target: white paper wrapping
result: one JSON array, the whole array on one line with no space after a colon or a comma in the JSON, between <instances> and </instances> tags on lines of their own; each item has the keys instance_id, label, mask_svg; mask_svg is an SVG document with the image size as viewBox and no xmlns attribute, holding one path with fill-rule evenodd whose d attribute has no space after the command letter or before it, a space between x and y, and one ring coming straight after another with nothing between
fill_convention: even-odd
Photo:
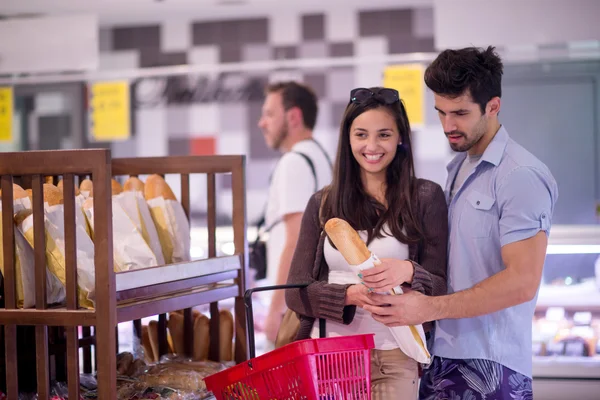
<instances>
[{"instance_id":1,"label":"white paper wrapping","mask_svg":"<svg viewBox=\"0 0 600 400\"><path fill-rule=\"evenodd\" d=\"M113 252L114 258L114 269L118 272L151 267L158 265L157 258L144 239L141 232L137 228L135 223L124 209L118 196L113 196L112 201ZM85 210L91 230L94 231L94 213L93 208Z\"/></svg>"},{"instance_id":2,"label":"white paper wrapping","mask_svg":"<svg viewBox=\"0 0 600 400\"><path fill-rule=\"evenodd\" d=\"M147 204L142 192L138 191L131 191L129 192L123 192L113 197L120 205L127 214L152 251L156 259L157 265L164 265L165 261L162 250L158 234Z\"/></svg>"},{"instance_id":3,"label":"white paper wrapping","mask_svg":"<svg viewBox=\"0 0 600 400\"><path fill-rule=\"evenodd\" d=\"M166 200L162 197L158 197L147 201L149 206L157 229L161 229L160 224L166 224L163 228L167 233L160 239L169 243L162 243L163 248L172 249L170 260L168 254L165 254L165 262L170 263L184 262L191 260L190 251L190 229L188 220L182 206L179 202L172 200Z\"/></svg>"},{"instance_id":4,"label":"white paper wrapping","mask_svg":"<svg viewBox=\"0 0 600 400\"><path fill-rule=\"evenodd\" d=\"M85 221L76 217L76 248L78 285L88 299L93 302L95 298L95 270L94 259L95 253L94 244L86 230ZM62 256L64 263L65 245L64 220L64 209L63 205L48 206L46 202L45 206L46 226L47 234L51 236ZM63 269L62 274L57 276L64 284L66 281L66 270ZM31 218L32 222L32 215L26 221ZM61 267L66 268L64 264Z\"/></svg>"},{"instance_id":5,"label":"white paper wrapping","mask_svg":"<svg viewBox=\"0 0 600 400\"><path fill-rule=\"evenodd\" d=\"M416 326L407 326L393 327L389 328L399 347L405 354L418 362L426 365L431 362L431 356L426 347L426 343L425 334L422 325ZM377 265L380 264L380 260L373 253L365 262L364 262L359 265L351 266L359 283L361 282L357 275L363 270L368 269ZM403 292L399 285L393 291L395 295L401 295ZM420 337L420 343L415 337L414 332ZM392 294L390 293L382 293L385 294Z\"/></svg>"}]
</instances>

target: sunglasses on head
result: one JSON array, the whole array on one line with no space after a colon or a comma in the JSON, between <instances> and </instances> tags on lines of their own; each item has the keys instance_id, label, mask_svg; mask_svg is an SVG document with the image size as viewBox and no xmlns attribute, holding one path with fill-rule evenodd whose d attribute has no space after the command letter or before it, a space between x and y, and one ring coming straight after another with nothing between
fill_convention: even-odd
<instances>
[{"instance_id":1,"label":"sunglasses on head","mask_svg":"<svg viewBox=\"0 0 600 400\"><path fill-rule=\"evenodd\" d=\"M373 97L374 98L381 103L388 105L394 104L395 102L399 101L399 94L397 90L388 88L383 88L376 92L366 88L356 88L351 91L350 96L350 101L359 104Z\"/></svg>"}]
</instances>

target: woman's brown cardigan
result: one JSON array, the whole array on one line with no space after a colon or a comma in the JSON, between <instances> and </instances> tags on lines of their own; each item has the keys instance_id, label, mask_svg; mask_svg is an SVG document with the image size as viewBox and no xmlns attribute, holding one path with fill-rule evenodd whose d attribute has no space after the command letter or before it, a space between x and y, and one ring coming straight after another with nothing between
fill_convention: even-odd
<instances>
[{"instance_id":1,"label":"woman's brown cardigan","mask_svg":"<svg viewBox=\"0 0 600 400\"><path fill-rule=\"evenodd\" d=\"M345 306L346 289L351 285L329 284L328 279L329 268L323 255L323 247L326 236L319 218L322 190L312 196L303 215L300 232L287 283L311 283L306 289L288 289L285 296L288 307L300 316L300 328L296 337L297 340L309 338L315 318L322 318L350 325L354 317L356 306ZM444 193L438 184L424 179L418 179L414 206L422 223L422 228L428 240L409 245L409 258L415 270L411 288L427 295L433 296L444 295L447 291L446 273L447 267L448 217ZM427 332L432 324L428 323L424 327Z\"/></svg>"}]
</instances>

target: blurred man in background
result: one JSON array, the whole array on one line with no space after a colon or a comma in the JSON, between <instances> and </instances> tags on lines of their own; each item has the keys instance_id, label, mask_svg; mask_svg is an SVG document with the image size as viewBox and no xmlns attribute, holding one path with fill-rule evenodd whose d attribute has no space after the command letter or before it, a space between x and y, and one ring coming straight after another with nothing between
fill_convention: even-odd
<instances>
[{"instance_id":1,"label":"blurred man in background","mask_svg":"<svg viewBox=\"0 0 600 400\"><path fill-rule=\"evenodd\" d=\"M331 162L325 150L313 137L313 130L317 121L318 109L317 97L311 88L297 82L290 81L271 84L266 88L266 96L258 126L262 130L267 146L283 153L271 176L267 202L264 218L264 231L269 233L266 248L267 261L266 284L286 284L291 261L299 234L302 216L309 199L313 193L330 183L332 178L332 167ZM283 291L274 291L264 326L265 332L268 340L274 343L286 307Z\"/></svg>"}]
</instances>

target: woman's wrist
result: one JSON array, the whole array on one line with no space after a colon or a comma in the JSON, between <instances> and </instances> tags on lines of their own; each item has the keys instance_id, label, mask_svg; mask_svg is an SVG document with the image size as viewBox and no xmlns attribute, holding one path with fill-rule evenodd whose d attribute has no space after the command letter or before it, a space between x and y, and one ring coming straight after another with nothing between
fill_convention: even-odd
<instances>
[{"instance_id":1,"label":"woman's wrist","mask_svg":"<svg viewBox=\"0 0 600 400\"><path fill-rule=\"evenodd\" d=\"M351 305L353 305L353 290L352 288L356 285L351 285L346 288L345 297L345 303L344 303L346 306Z\"/></svg>"},{"instance_id":2,"label":"woman's wrist","mask_svg":"<svg viewBox=\"0 0 600 400\"><path fill-rule=\"evenodd\" d=\"M408 263L406 275L405 282L409 284L412 284L415 272L415 270L414 263L410 260L404 260Z\"/></svg>"}]
</instances>

